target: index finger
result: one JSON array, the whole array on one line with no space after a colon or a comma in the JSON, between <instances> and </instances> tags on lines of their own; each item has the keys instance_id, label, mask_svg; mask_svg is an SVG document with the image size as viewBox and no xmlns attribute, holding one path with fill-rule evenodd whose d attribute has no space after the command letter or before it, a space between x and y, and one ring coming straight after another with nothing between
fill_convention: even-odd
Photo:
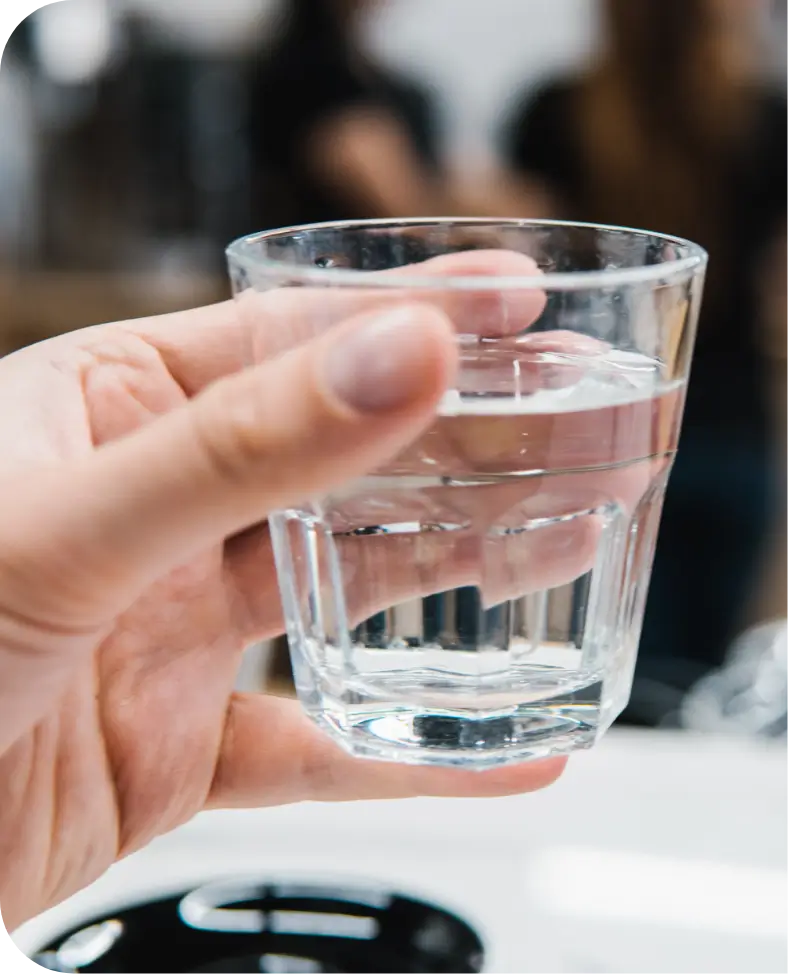
<instances>
[{"instance_id":1,"label":"index finger","mask_svg":"<svg viewBox=\"0 0 788 974\"><path fill-rule=\"evenodd\" d=\"M236 300L209 307L126 323L122 327L155 347L175 379L190 396L214 380L281 353L316 336L354 314L417 300L435 305L448 315L458 333L494 337L515 334L530 326L541 314L547 301L544 291L532 288L455 288L449 279L478 277L531 278L540 272L534 260L526 255L503 250L480 250L441 255L417 265L408 265L375 274L369 287L309 287L279 286L267 291L248 289ZM435 287L414 289L393 283L408 276L435 277ZM385 287L380 281L392 279L392 287Z\"/></svg>"}]
</instances>

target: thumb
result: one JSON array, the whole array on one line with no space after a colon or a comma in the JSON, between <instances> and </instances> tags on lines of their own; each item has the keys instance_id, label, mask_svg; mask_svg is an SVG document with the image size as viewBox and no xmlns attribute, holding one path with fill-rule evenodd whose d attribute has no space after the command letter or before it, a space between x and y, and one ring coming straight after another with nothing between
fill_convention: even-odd
<instances>
[{"instance_id":1,"label":"thumb","mask_svg":"<svg viewBox=\"0 0 788 974\"><path fill-rule=\"evenodd\" d=\"M68 469L61 467L19 496L0 496L0 509L15 515L0 526L3 554L0 569L3 601L34 622L74 632L101 625L129 604L151 582L199 552L264 519L271 511L322 493L369 470L393 455L426 428L456 365L452 326L444 314L429 306L411 305L359 316L276 359L217 382L193 400L121 440L110 443Z\"/></svg>"}]
</instances>

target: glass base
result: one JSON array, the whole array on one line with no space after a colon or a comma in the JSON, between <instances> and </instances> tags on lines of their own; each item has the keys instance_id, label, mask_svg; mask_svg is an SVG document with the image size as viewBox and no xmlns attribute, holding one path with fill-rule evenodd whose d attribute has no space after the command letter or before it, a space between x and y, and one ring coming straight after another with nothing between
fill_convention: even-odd
<instances>
[{"instance_id":1,"label":"glass base","mask_svg":"<svg viewBox=\"0 0 788 974\"><path fill-rule=\"evenodd\" d=\"M599 707L586 705L546 707L542 703L537 707L524 705L506 713L481 716L443 710L394 708L341 716L324 711L315 716L317 723L348 752L357 757L408 764L483 770L566 754L591 747L609 721L603 720Z\"/></svg>"}]
</instances>

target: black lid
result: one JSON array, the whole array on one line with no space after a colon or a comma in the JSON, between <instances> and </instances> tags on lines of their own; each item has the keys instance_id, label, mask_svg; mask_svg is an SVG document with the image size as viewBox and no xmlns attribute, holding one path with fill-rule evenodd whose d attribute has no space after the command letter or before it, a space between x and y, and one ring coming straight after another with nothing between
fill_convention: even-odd
<instances>
[{"instance_id":1,"label":"black lid","mask_svg":"<svg viewBox=\"0 0 788 974\"><path fill-rule=\"evenodd\" d=\"M312 883L239 881L209 885L162 899L140 903L94 918L62 934L33 958L42 967L71 974L149 974L229 974L253 972L276 974L324 974L359 972L452 972L456 974L480 972L484 948L478 935L464 920L437 906L374 887L317 885Z\"/></svg>"}]
</instances>

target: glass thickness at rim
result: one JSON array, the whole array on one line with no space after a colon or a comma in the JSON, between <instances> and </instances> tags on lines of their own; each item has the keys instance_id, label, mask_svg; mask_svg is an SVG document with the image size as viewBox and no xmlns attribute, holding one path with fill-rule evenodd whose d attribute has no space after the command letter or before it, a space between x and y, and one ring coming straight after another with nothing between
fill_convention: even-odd
<instances>
[{"instance_id":1,"label":"glass thickness at rim","mask_svg":"<svg viewBox=\"0 0 788 974\"><path fill-rule=\"evenodd\" d=\"M691 277L704 269L708 259L706 251L695 243L672 235L619 226L559 220L491 219L483 218L421 218L370 220L354 220L309 224L269 230L250 234L233 241L226 249L227 260L255 274L270 277L273 283L285 276L289 283L327 287L347 287L377 289L455 290L480 291L523 290L564 291L614 287L637 283L668 284ZM546 272L528 276L459 276L399 275L394 279L384 271L368 271L344 268L311 267L261 256L254 249L261 242L301 236L317 232L337 231L438 229L447 227L484 229L572 229L596 231L601 234L620 234L673 245L683 252L683 256L644 265L596 270Z\"/></svg>"}]
</instances>

